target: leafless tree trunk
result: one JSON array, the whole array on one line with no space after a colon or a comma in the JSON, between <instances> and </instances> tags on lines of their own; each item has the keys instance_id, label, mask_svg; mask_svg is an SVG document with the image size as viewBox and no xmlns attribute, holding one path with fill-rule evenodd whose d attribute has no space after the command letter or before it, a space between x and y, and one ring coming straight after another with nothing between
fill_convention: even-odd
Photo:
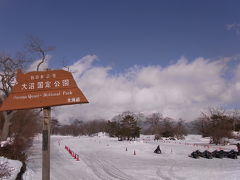
<instances>
[{"instance_id":1,"label":"leafless tree trunk","mask_svg":"<svg viewBox=\"0 0 240 180\"><path fill-rule=\"evenodd\" d=\"M5 55L0 55L0 97L0 101L3 102L6 97L8 97L9 94L13 86L17 69L22 67L24 60L23 62L22 58L17 59L13 59L12 57ZM7 139L9 133L9 129L11 125L11 119L14 113L14 111L10 111L6 112L3 112L3 120L4 118L3 128L1 132L1 136L0 140L2 141Z\"/></svg>"},{"instance_id":2,"label":"leafless tree trunk","mask_svg":"<svg viewBox=\"0 0 240 180\"><path fill-rule=\"evenodd\" d=\"M13 111L8 114L5 110L5 112L3 112L3 116L5 121L4 122L3 128L2 130L1 141L6 140L9 134L9 131L10 127L12 124L11 120L16 111Z\"/></svg>"}]
</instances>

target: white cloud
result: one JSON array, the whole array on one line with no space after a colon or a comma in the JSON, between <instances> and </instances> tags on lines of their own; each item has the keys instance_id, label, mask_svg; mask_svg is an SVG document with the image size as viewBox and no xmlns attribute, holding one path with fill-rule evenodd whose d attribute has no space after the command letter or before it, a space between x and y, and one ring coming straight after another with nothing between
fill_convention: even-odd
<instances>
[{"instance_id":1,"label":"white cloud","mask_svg":"<svg viewBox=\"0 0 240 180\"><path fill-rule=\"evenodd\" d=\"M74 74L75 77L79 77L86 71L90 69L88 68L91 68L93 61L94 61L98 58L97 57L96 55L88 55L84 57L79 61L76 61L73 65L69 66L70 71Z\"/></svg>"},{"instance_id":2,"label":"white cloud","mask_svg":"<svg viewBox=\"0 0 240 180\"><path fill-rule=\"evenodd\" d=\"M109 119L122 112L128 110L135 112L142 112L148 114L154 112L160 112L165 116L169 116L175 118L182 118L190 120L198 116L204 110L212 106L218 106L239 101L240 97L239 93L240 87L240 63L234 77L232 80L226 80L223 76L228 65L226 58L213 61L204 58L200 58L190 61L183 57L176 63L166 67L156 66L150 66L142 67L136 66L129 69L124 73L116 75L111 74L111 67L95 66L92 63L98 58L94 55L88 55L73 64L70 68L78 85L89 100L89 104L69 106L64 106L55 108L55 114L62 122L70 119L79 118L85 120L104 118Z\"/></svg>"},{"instance_id":3,"label":"white cloud","mask_svg":"<svg viewBox=\"0 0 240 180\"><path fill-rule=\"evenodd\" d=\"M231 30L235 31L237 35L240 35L240 23L235 23L231 24L227 24L227 26L226 24L227 30Z\"/></svg>"}]
</instances>

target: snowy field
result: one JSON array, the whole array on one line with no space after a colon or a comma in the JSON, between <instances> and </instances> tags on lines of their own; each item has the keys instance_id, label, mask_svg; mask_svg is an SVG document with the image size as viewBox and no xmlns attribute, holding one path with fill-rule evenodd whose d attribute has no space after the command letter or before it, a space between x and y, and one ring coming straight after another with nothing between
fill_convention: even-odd
<instances>
[{"instance_id":1,"label":"snowy field","mask_svg":"<svg viewBox=\"0 0 240 180\"><path fill-rule=\"evenodd\" d=\"M187 156L197 149L201 151L207 150L212 151L221 149L226 150L236 149L235 145L222 146L208 146L208 139L204 139L199 136L192 135L181 141L163 140L154 142L150 136L143 136L136 141L129 142L125 141L120 142L115 138L111 138L102 136L98 137L75 137L51 136L51 180L162 180L201 180L236 180L240 179L240 159L231 159L227 158L221 159L204 159L206 158L194 159ZM27 172L24 177L25 180L41 180L41 135L35 139L34 144L31 150L32 155L27 163ZM79 155L79 161L73 158L65 148L66 145L74 152ZM153 152L159 144L163 154L155 154Z\"/></svg>"}]
</instances>

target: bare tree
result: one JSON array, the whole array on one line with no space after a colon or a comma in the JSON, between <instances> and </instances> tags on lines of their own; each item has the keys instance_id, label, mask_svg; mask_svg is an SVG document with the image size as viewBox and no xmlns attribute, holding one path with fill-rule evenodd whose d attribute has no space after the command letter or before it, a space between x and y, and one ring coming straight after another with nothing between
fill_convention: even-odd
<instances>
[{"instance_id":1,"label":"bare tree","mask_svg":"<svg viewBox=\"0 0 240 180\"><path fill-rule=\"evenodd\" d=\"M202 115L196 119L193 123L193 128L196 132L200 134L204 137L205 137L209 136L207 131L207 127L209 119L208 115L207 117L206 114L202 113Z\"/></svg>"},{"instance_id":2,"label":"bare tree","mask_svg":"<svg viewBox=\"0 0 240 180\"><path fill-rule=\"evenodd\" d=\"M40 114L36 111L30 110L18 110L14 115L12 120L14 122L10 128L10 136L14 138L14 140L12 144L7 146L6 148L8 152L5 154L11 159L17 159L21 161L25 161L26 160L28 155L27 155L26 151L32 144L33 138L36 134L40 132L40 123L38 114Z\"/></svg>"},{"instance_id":3,"label":"bare tree","mask_svg":"<svg viewBox=\"0 0 240 180\"><path fill-rule=\"evenodd\" d=\"M176 124L174 130L175 137L178 139L184 139L184 136L188 134L187 133L186 129L184 125L184 120L180 119L179 120Z\"/></svg>"},{"instance_id":4,"label":"bare tree","mask_svg":"<svg viewBox=\"0 0 240 180\"><path fill-rule=\"evenodd\" d=\"M232 137L233 125L233 116L225 111L224 109L216 108L209 108L209 112L207 113L202 113L202 119L204 123L204 130L205 136L210 136L211 140L211 142L215 144L220 144L225 142L221 141L225 138L229 138Z\"/></svg>"},{"instance_id":5,"label":"bare tree","mask_svg":"<svg viewBox=\"0 0 240 180\"><path fill-rule=\"evenodd\" d=\"M16 74L18 69L22 69L27 62L29 62L24 55L20 54L19 54L15 57L10 56L5 54L0 54L0 103L2 103L8 96L11 91L14 84L16 80ZM40 40L36 38L32 37L30 37L27 44L26 48L33 54L36 53L37 57L41 59L40 63L39 63L36 68L38 72L40 65L46 61L46 57L47 53L48 52L54 48L50 47L44 47ZM3 119L3 127L1 131L1 141L6 140L9 134L9 129L13 122L12 119L15 112L16 111L4 111L3 113L2 111Z\"/></svg>"},{"instance_id":6,"label":"bare tree","mask_svg":"<svg viewBox=\"0 0 240 180\"><path fill-rule=\"evenodd\" d=\"M165 117L161 123L162 127L162 136L165 137L174 137L175 133L174 135L174 120L172 118L166 117Z\"/></svg>"},{"instance_id":7,"label":"bare tree","mask_svg":"<svg viewBox=\"0 0 240 180\"><path fill-rule=\"evenodd\" d=\"M0 57L0 102L1 103L3 102L5 98L7 98L15 82L15 80L17 69L22 68L25 62L21 57L21 56L14 58L10 56L5 54L1 54ZM3 111L5 112L2 112L4 122L3 123L3 127L1 131L1 140L6 140L8 136L9 132L9 129L12 123L12 121L11 120L15 112L16 111L7 111L9 112Z\"/></svg>"},{"instance_id":8,"label":"bare tree","mask_svg":"<svg viewBox=\"0 0 240 180\"><path fill-rule=\"evenodd\" d=\"M232 113L231 115L233 120L233 131L240 131L240 110L235 109Z\"/></svg>"},{"instance_id":9,"label":"bare tree","mask_svg":"<svg viewBox=\"0 0 240 180\"><path fill-rule=\"evenodd\" d=\"M147 124L149 124L149 131L151 134L160 135L161 133L161 128L160 123L163 119L163 115L159 113L154 113L150 115L147 119Z\"/></svg>"},{"instance_id":10,"label":"bare tree","mask_svg":"<svg viewBox=\"0 0 240 180\"><path fill-rule=\"evenodd\" d=\"M44 46L42 41L39 39L35 37L31 36L30 36L28 40L28 42L26 46L27 50L31 53L36 54L39 59L40 57L40 61L36 68L36 69L38 72L40 67L47 59L47 54L48 52L53 50L55 48L53 47L46 47Z\"/></svg>"},{"instance_id":11,"label":"bare tree","mask_svg":"<svg viewBox=\"0 0 240 180\"><path fill-rule=\"evenodd\" d=\"M23 57L15 57L15 58L5 54L0 54L0 90L2 94L2 100L7 97L13 86L15 82L15 80L17 69L19 69L23 67L23 66L26 61L21 58Z\"/></svg>"}]
</instances>

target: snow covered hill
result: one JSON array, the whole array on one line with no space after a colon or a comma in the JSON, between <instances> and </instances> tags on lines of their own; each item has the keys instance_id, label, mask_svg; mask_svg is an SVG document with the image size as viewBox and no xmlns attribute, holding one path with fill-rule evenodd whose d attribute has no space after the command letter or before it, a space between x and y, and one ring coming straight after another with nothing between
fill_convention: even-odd
<instances>
[{"instance_id":1,"label":"snow covered hill","mask_svg":"<svg viewBox=\"0 0 240 180\"><path fill-rule=\"evenodd\" d=\"M230 159L226 158L222 159L203 159L205 158L195 159L188 157L191 152L198 149L202 151L207 150L211 151L223 149L226 150L236 149L236 146L208 146L207 139L203 139L199 136L189 136L183 141L164 140L154 142L151 137L143 136L138 140L130 142L124 141L119 141L115 138L110 138L105 136L85 137L86 136L76 137L52 136L51 139L51 180L158 180L162 179L167 180L199 180L203 179L222 180L237 180L240 176L240 159ZM41 180L41 135L35 139L34 144L31 150L32 154L27 164L28 166L26 174L24 176L25 180ZM79 161L73 158L65 148L66 146L79 155ZM159 144L163 154L158 154L152 153Z\"/></svg>"}]
</instances>

